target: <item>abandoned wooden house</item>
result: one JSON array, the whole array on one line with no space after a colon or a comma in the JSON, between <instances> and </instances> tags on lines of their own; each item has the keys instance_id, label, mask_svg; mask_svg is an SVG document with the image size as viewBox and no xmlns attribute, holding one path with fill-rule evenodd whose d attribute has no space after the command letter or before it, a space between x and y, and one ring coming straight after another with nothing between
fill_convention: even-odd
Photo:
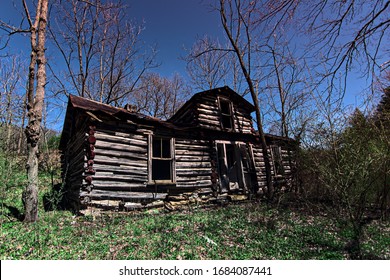
<instances>
[{"instance_id":1,"label":"abandoned wooden house","mask_svg":"<svg viewBox=\"0 0 390 280\"><path fill-rule=\"evenodd\" d=\"M175 203L194 202L199 204L212 201L246 199L265 192L265 176L263 156L258 136L252 125L251 114L254 110L254 106L227 86L197 93L188 101L169 120L164 121L135 112L134 106L119 108L75 96L70 95L60 145L62 153L62 169L64 184L64 193L67 203L77 209L90 206L128 210L147 207L163 206L174 209ZM292 139L266 134L275 184L286 185L291 184L293 162L291 153Z\"/></svg>"}]
</instances>

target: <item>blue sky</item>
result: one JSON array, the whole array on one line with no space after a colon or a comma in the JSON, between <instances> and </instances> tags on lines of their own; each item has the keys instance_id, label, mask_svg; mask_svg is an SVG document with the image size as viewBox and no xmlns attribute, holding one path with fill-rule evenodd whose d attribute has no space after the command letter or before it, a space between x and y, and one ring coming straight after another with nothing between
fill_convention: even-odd
<instances>
[{"instance_id":1,"label":"blue sky","mask_svg":"<svg viewBox=\"0 0 390 280\"><path fill-rule=\"evenodd\" d=\"M222 29L219 23L219 18L217 13L210 8L211 0L166 0L162 1L152 0L128 0L123 2L128 6L126 12L130 18L140 23L144 22L144 29L141 35L141 40L144 40L146 45L149 46L156 44L158 52L158 60L161 64L158 71L161 75L169 77L175 73L185 76L185 63L179 58L185 54L185 48L190 48L193 44L197 37L202 37L206 34L216 36L221 35ZM19 24L21 17L21 8L19 0L4 0L0 14L0 18L5 21L15 24ZM29 41L28 37L14 36L11 41L10 46L13 52L20 50L24 50L28 53Z\"/></svg>"},{"instance_id":2,"label":"blue sky","mask_svg":"<svg viewBox=\"0 0 390 280\"><path fill-rule=\"evenodd\" d=\"M129 0L123 1L128 7L126 11L128 18L140 24L143 23L144 28L140 38L144 41L146 46L156 45L158 51L157 60L160 64L159 68L152 70L166 77L171 77L176 73L185 78L186 78L186 63L180 58L186 54L186 49L191 48L196 39L207 34L213 36L221 36L221 30L218 14L210 8L211 0L188 0L184 1L176 0L166 0L162 1L152 0ZM22 8L20 0L5 0L0 11L0 19L14 25L18 25L21 21L22 15ZM17 35L12 37L7 50L8 52L17 53L24 59L29 60L29 39L27 36ZM59 117L53 116L52 123L55 129L60 130L62 126L64 111L55 109ZM48 53L50 53L50 45L48 45ZM66 99L62 103L65 108Z\"/></svg>"},{"instance_id":3,"label":"blue sky","mask_svg":"<svg viewBox=\"0 0 390 280\"><path fill-rule=\"evenodd\" d=\"M128 11L131 16L139 21L145 20L145 29L142 34L141 38L145 40L148 45L157 44L158 54L158 59L162 64L158 72L164 76L170 76L176 72L185 77L185 63L179 57L186 54L185 48L190 49L197 37L202 37L207 34L216 36L221 34L222 28L219 23L219 18L217 13L210 8L210 1L192 0L181 1L179 0L166 0L162 1L150 0L129 0L125 2L129 5Z\"/></svg>"},{"instance_id":4,"label":"blue sky","mask_svg":"<svg viewBox=\"0 0 390 280\"><path fill-rule=\"evenodd\" d=\"M128 0L123 2L128 5L126 12L130 18L140 23L144 22L145 29L142 33L141 40L144 40L146 46L156 44L158 52L157 60L161 63L161 67L153 70L159 73L163 76L170 77L176 73L186 78L185 63L179 58L187 53L185 49L190 49L196 39L205 35L220 39L224 37L222 28L220 22L219 14L210 7L214 0L166 0L162 1L154 0ZM21 17L21 10L20 0L3 0L2 7L0 10L0 18L4 21L8 21L14 24L19 24ZM366 86L364 80L351 74L350 82L347 91L347 102L355 107L359 103L357 95ZM10 49L13 52L23 51L22 55L27 61L29 57L28 46L29 48L29 37L15 36L10 43ZM62 123L63 113L58 113L62 115L53 119L56 129L61 129ZM19 11L13 7L18 7Z\"/></svg>"}]
</instances>

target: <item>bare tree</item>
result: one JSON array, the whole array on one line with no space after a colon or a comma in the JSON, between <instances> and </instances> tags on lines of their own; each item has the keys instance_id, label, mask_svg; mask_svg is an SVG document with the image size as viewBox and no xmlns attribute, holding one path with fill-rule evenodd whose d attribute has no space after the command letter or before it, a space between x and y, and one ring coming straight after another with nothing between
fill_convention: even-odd
<instances>
[{"instance_id":1,"label":"bare tree","mask_svg":"<svg viewBox=\"0 0 390 280\"><path fill-rule=\"evenodd\" d=\"M306 81L310 80L309 72L305 63L304 59L298 58L290 46L289 42L280 42L277 38L278 35L274 35L274 40L273 45L264 46L261 51L262 55L265 59L261 66L262 71L262 76L259 82L259 90L260 94L259 98L264 99L261 105L265 108L270 107L268 111L268 117L266 117L267 122L276 124L277 129L274 133L287 137L293 137L299 141L304 132L312 112L311 91L311 85Z\"/></svg>"},{"instance_id":2,"label":"bare tree","mask_svg":"<svg viewBox=\"0 0 390 280\"><path fill-rule=\"evenodd\" d=\"M23 4L29 25L29 31L31 35L31 59L29 67L27 98L28 124L25 131L27 140L28 151L27 168L28 184L23 195L25 208L25 222L35 222L38 218L38 142L40 138L41 123L43 106L45 94L46 76L46 63L45 52L46 30L48 19L48 0L39 0L36 7L35 20L31 16L27 4L24 0Z\"/></svg>"},{"instance_id":3,"label":"bare tree","mask_svg":"<svg viewBox=\"0 0 390 280\"><path fill-rule=\"evenodd\" d=\"M67 0L58 2L55 8L56 20L50 25L50 34L61 55L66 66L65 74L53 71L57 82L60 86L61 90L67 94L71 93L109 104L121 105L121 101L134 90L143 75L150 69L157 66L155 62L155 51L151 48L149 52L141 43L139 36L144 28L129 21L126 17L125 11L126 6L119 2L104 2L100 0L86 1ZM63 79L64 74L71 86L70 90Z\"/></svg>"},{"instance_id":4,"label":"bare tree","mask_svg":"<svg viewBox=\"0 0 390 280\"><path fill-rule=\"evenodd\" d=\"M298 12L293 16L299 24L294 33L304 41L310 41L306 49L308 57L312 57L311 67L321 66L326 63L326 71L319 72L319 83L329 78L331 82L326 84L333 88L339 88L338 79L338 75L343 74L342 86L345 92L349 73L353 70L357 72L372 85L379 71L387 69L390 65L388 58L389 51L386 45L389 40L390 14L390 1L382 0L367 1L359 0L348 0L344 1L332 0L317 0L315 1L299 1Z\"/></svg>"},{"instance_id":5,"label":"bare tree","mask_svg":"<svg viewBox=\"0 0 390 280\"><path fill-rule=\"evenodd\" d=\"M268 198L273 200L274 190L272 179L270 160L261 117L261 110L259 106L258 94L255 89L252 73L252 59L253 51L252 33L253 29L256 24L253 21L253 17L256 10L253 2L242 4L240 0L230 1L220 0L219 11L222 25L241 68L244 77L247 83L252 100L255 107L256 121L262 149L265 165L266 178Z\"/></svg>"},{"instance_id":6,"label":"bare tree","mask_svg":"<svg viewBox=\"0 0 390 280\"><path fill-rule=\"evenodd\" d=\"M23 105L23 94L20 90L23 86L22 76L23 72L22 62L19 57L14 55L2 58L0 68L0 126L5 126L5 133L3 141L6 150L15 152L17 149L18 137L16 132L16 128L20 123L20 116L24 114L25 108Z\"/></svg>"},{"instance_id":7,"label":"bare tree","mask_svg":"<svg viewBox=\"0 0 390 280\"><path fill-rule=\"evenodd\" d=\"M209 37L205 36L204 38L197 40L189 52L189 53L184 59L187 63L186 69L194 88L198 90L208 90L220 86L222 86L221 83L226 84L230 70L231 58L225 48L222 47L219 42L215 42Z\"/></svg>"},{"instance_id":8,"label":"bare tree","mask_svg":"<svg viewBox=\"0 0 390 280\"><path fill-rule=\"evenodd\" d=\"M129 99L129 102L136 106L138 112L151 116L165 120L172 116L180 107L185 102L189 95L189 91L183 79L177 74L170 78L161 77L161 76L155 73L150 73L141 78L140 86Z\"/></svg>"},{"instance_id":9,"label":"bare tree","mask_svg":"<svg viewBox=\"0 0 390 280\"><path fill-rule=\"evenodd\" d=\"M25 210L24 222L35 222L38 218L38 156L39 152L38 147L40 136L43 106L45 96L46 76L46 61L45 52L46 30L48 19L48 0L38 0L35 6L36 12L34 18L30 13L28 5L25 0L21 0L25 18L28 25L27 29L23 27L24 20L19 27L13 26L0 20L0 28L8 33L9 36L18 33L29 34L31 51L28 73L26 98L28 123L25 132L27 143L27 178L28 180L26 188L23 194L23 199Z\"/></svg>"}]
</instances>

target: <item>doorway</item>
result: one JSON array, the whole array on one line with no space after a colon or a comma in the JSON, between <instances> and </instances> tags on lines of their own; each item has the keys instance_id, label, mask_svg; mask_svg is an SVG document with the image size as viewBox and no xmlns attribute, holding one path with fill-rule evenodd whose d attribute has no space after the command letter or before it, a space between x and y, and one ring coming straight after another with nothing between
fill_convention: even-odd
<instances>
[{"instance_id":1,"label":"doorway","mask_svg":"<svg viewBox=\"0 0 390 280\"><path fill-rule=\"evenodd\" d=\"M244 143L228 142L217 142L217 148L218 162L220 182L221 192L244 191L252 190L254 184L253 180L256 176L254 166L253 159L250 146Z\"/></svg>"}]
</instances>

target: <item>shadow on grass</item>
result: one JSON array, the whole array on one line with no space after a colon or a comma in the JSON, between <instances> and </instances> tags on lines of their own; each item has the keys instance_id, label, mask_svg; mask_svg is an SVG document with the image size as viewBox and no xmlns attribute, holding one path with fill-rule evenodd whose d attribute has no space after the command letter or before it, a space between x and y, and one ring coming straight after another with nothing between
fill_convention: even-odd
<instances>
[{"instance_id":1,"label":"shadow on grass","mask_svg":"<svg viewBox=\"0 0 390 280\"><path fill-rule=\"evenodd\" d=\"M24 220L24 214L20 212L21 211L17 208L13 206L8 206L10 205L3 204L3 207L7 209L9 212L9 214L5 214L6 216L10 216L17 219L17 220L22 221Z\"/></svg>"}]
</instances>

